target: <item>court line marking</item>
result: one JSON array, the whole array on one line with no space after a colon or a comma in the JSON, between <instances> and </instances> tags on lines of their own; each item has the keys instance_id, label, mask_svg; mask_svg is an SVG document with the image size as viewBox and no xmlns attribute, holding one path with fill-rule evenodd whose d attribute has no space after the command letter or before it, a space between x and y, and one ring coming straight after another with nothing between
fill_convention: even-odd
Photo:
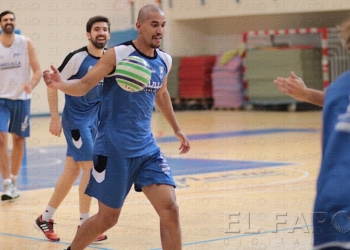
<instances>
[{"instance_id":1,"label":"court line marking","mask_svg":"<svg viewBox=\"0 0 350 250\"><path fill-rule=\"evenodd\" d=\"M255 234L242 234L244 235L226 237L193 242L183 244L183 246L187 246L218 241L221 241L227 239L239 238L251 236L255 236L270 233L275 231L268 231L263 233ZM293 179L282 181L272 182L266 185L266 187L272 186L281 183L286 183L296 182L309 176L309 172L303 170L297 169L290 169L286 168L287 171L296 171L302 173L303 175ZM0 232L0 235L20 238L43 242L47 242L47 240L37 238L33 237L19 235L4 233ZM217 197L224 196L237 195L237 193L234 194L230 193L222 194L210 195L209 196L207 192L204 196L207 197ZM272 192L276 192L279 190L263 190L265 191L257 190L253 190L255 191L241 192L239 193L253 193L260 192L258 193ZM203 196L203 195L198 195L194 196L186 197L182 197L178 200L186 200L195 198ZM130 204L134 204L149 203L148 199L143 201L129 202L124 203ZM93 246L89 246L88 248L104 250L114 250L110 248L104 248ZM71 243L61 242L54 242L60 244L68 245ZM290 230L294 228L290 228L286 229L281 229L277 231L280 231ZM161 250L161 248L153 248L149 250ZM306 227L297 227L300 228L309 228L308 224ZM228 189L224 191L229 191Z\"/></svg>"},{"instance_id":2,"label":"court line marking","mask_svg":"<svg viewBox=\"0 0 350 250\"><path fill-rule=\"evenodd\" d=\"M252 135L259 134L279 133L284 132L317 132L320 130L312 129L304 129L300 130L286 129L278 129L268 130L270 129L266 129L262 130L241 131L211 134L195 135L190 135L189 139L193 140L208 139L212 139L226 137L231 137ZM186 243L182 245L185 246L217 241L234 238L240 238L255 235L257 234L245 234L243 235L226 237L222 238L212 239L202 241ZM9 234L0 232L0 235L29 239L39 241L43 241L47 242L47 240L32 237L17 235ZM163 137L155 139L158 142L166 142L177 141L176 137L170 136L172 137ZM307 175L286 181L274 182L266 186L272 186L271 184L283 183L288 182L295 182L299 179L307 178L308 174ZM104 248L92 246L87 247L89 248L105 250L114 250L109 248ZM211 197L233 195L231 194L220 194L218 195L211 195ZM134 204L145 203L143 202L131 202L128 204ZM59 242L55 243L68 245L71 243ZM259 235L273 232L275 231L266 231L268 232L260 233ZM262 192L257 190L252 192L253 191L247 192L249 193ZM286 229L280 229L279 231L291 230L292 228ZM149 250L158 250L162 248L153 248ZM278 190L271 190L268 192L275 192ZM182 197L188 199L194 198L192 197ZM246 191L241 193L247 193ZM194 196L195 197L199 196Z\"/></svg>"},{"instance_id":3,"label":"court line marking","mask_svg":"<svg viewBox=\"0 0 350 250\"><path fill-rule=\"evenodd\" d=\"M246 234L235 236L226 237L213 239L199 241L187 243L185 243L181 246L199 245L198 244L208 243L217 241L221 241L229 239L239 238L262 235L274 232L276 231L266 231L266 232L254 234ZM295 170L299 170L300 173L303 173L303 175L294 179L292 179L285 181L273 182L267 185L266 186L266 187L281 183L289 182L289 183L298 181L299 180L303 179L309 176L309 172L303 170L297 169L293 169ZM245 192L243 193L253 193L260 192L258 193L272 192L276 192L279 190L265 190L263 191L259 190L255 190L257 191ZM225 196L234 195L232 194L223 194L211 195L205 194L206 197L210 196L211 197L221 196ZM297 227L300 228L313 228L313 226L311 225L307 225L302 227ZM277 231L284 231L294 229L296 228L288 228L286 229L280 229ZM192 199L196 197L197 196L193 197L183 197L181 198L188 199ZM151 250L161 250L161 248L151 248L153 249L148 249ZM237 196L237 193L233 194ZM286 169L289 170L291 169Z\"/></svg>"},{"instance_id":4,"label":"court line marking","mask_svg":"<svg viewBox=\"0 0 350 250\"><path fill-rule=\"evenodd\" d=\"M300 180L307 178L309 176L309 172L303 170L297 169L286 169L291 171L298 170L300 171L296 171L304 174L301 176L296 177L296 178L283 181L277 181L266 184L265 186L265 190L258 189L257 187L250 188L253 189L257 189L255 190L244 190L247 189L251 189L249 188L243 188L245 187L238 188L233 185L225 187L225 189L216 188L216 191L221 191L226 193L216 194L209 194L206 189L202 191L205 192L201 195L189 196L183 197L179 197L180 194L178 192L177 197L178 203L181 203L181 201L189 200L205 196L206 198L211 197L222 197L235 195L240 194L248 194L274 192L279 192L281 191L276 189L270 190L267 189L269 187L274 187L279 184L286 183L304 183ZM131 199L130 201L125 201L124 205L125 204L147 204L151 203L145 198L147 197L143 197L135 200ZM76 205L72 205L68 206L61 205L61 206L66 208L71 207L76 207ZM230 191L236 191L238 190L242 191L240 192L230 193ZM229 187L233 187L230 190ZM186 191L183 188L182 191ZM313 182L315 181L310 181Z\"/></svg>"},{"instance_id":5,"label":"court line marking","mask_svg":"<svg viewBox=\"0 0 350 250\"><path fill-rule=\"evenodd\" d=\"M230 239L241 238L245 237L263 235L275 232L275 230L271 230L265 232L253 234L246 234L235 236L226 237L220 238L216 238L207 240L192 242L187 243L183 243L182 246L198 245L199 244L208 243ZM305 225L307 226L297 227L298 229L305 228L313 228L313 226L309 225ZM284 229L279 229L278 232L281 231L285 231L294 229L296 228L286 228ZM152 248L148 250L160 250L163 248Z\"/></svg>"},{"instance_id":6,"label":"court line marking","mask_svg":"<svg viewBox=\"0 0 350 250\"><path fill-rule=\"evenodd\" d=\"M266 134L285 133L297 132L298 133L315 133L321 131L318 129L286 129L272 128L270 129L264 129L250 130L232 131L217 133L209 133L203 134L187 135L187 136L190 141L208 139L214 139L232 137L238 137L256 135ZM177 137L173 136L164 136L166 137L161 137L155 139L157 143L163 143L176 142L178 141Z\"/></svg>"},{"instance_id":7,"label":"court line marking","mask_svg":"<svg viewBox=\"0 0 350 250\"><path fill-rule=\"evenodd\" d=\"M19 238L32 240L37 241L49 243L61 244L62 245L68 245L68 246L72 243L57 241L59 242L51 242L47 240L43 239L41 239L33 237L20 235L16 234L12 234L0 232L0 235L4 236L13 237ZM106 248L100 247L90 245L86 248L96 249L105 250L115 250L111 248Z\"/></svg>"}]
</instances>

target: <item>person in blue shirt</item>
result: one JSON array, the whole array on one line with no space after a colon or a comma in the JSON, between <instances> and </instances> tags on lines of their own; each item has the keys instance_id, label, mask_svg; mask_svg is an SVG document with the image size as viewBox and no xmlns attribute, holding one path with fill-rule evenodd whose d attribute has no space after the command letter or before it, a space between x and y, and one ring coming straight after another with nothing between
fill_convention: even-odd
<instances>
[{"instance_id":1,"label":"person in blue shirt","mask_svg":"<svg viewBox=\"0 0 350 250\"><path fill-rule=\"evenodd\" d=\"M285 93L296 99L303 101L312 103L323 107L322 150L322 157L320 170L317 182L317 192L315 200L313 215L313 222L314 250L339 250L350 249L350 201L349 197L350 183L350 120L350 70L341 75L324 91L315 90L307 88L303 80L297 76L292 72L289 77L277 77L274 82L281 92ZM341 36L346 48L350 49L350 19L341 25Z\"/></svg>"},{"instance_id":2,"label":"person in blue shirt","mask_svg":"<svg viewBox=\"0 0 350 250\"><path fill-rule=\"evenodd\" d=\"M34 225L41 231L48 240L53 241L60 241L59 236L55 233L53 228L54 222L53 218L56 211L59 206L68 193L82 170L83 173L79 185L79 201L80 219L78 228L89 218L89 214L91 202L91 197L84 193L90 177L90 172L93 165L92 159L93 155L93 145L97 130L97 125L99 121L100 103L102 97L103 77L84 95L79 97L75 96L65 95L65 105L63 111L61 124L58 109L58 95L56 89L48 89L48 98L51 116L50 131L54 136L60 136L62 128L67 142L66 160L63 172L56 184L54 191L50 200L44 211L36 220ZM80 79L86 75L89 71L98 61L105 52L105 47L109 40L110 36L110 23L107 17L101 16L94 16L89 19L86 26L87 37L89 41L88 45L68 54L61 65L58 69L63 79ZM95 241L101 241L107 239L106 235L102 233L96 237Z\"/></svg>"},{"instance_id":3,"label":"person in blue shirt","mask_svg":"<svg viewBox=\"0 0 350 250\"><path fill-rule=\"evenodd\" d=\"M166 20L163 11L155 5L146 5L140 9L136 25L138 36L135 40L108 49L96 65L82 79L73 81L63 81L58 71L52 66L53 73L44 70L43 77L48 87L60 90L71 95L83 95L93 87L104 76L103 96L101 104L101 119L98 128L98 134L94 146L94 165L86 193L99 199L99 209L97 214L89 218L78 231L69 249L78 250L86 247L100 234L112 227L117 223L124 202L133 184L136 191L142 191L146 196L160 217L160 225L162 249L167 250L180 250L182 244L178 205L176 201L175 186L170 166L157 145L151 131L151 119L155 103L162 114L170 125L181 144L179 148L181 154L187 153L190 149L190 144L188 139L181 129L176 119L167 87L167 77L171 67L172 60L171 56L159 49L163 37ZM148 62L152 69L150 84L142 92L127 92L118 85L113 74L119 62L130 55L141 57Z\"/></svg>"}]
</instances>

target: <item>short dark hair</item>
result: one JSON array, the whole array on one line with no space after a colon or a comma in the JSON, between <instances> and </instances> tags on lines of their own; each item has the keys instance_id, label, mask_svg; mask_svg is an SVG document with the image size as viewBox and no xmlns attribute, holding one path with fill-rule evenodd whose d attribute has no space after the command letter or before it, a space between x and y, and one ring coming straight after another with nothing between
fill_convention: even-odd
<instances>
[{"instance_id":1,"label":"short dark hair","mask_svg":"<svg viewBox=\"0 0 350 250\"><path fill-rule=\"evenodd\" d=\"M15 19L15 15L12 11L6 10L7 11L2 11L4 12L0 13L0 23L2 21L2 17L8 14L12 14L14 17Z\"/></svg>"},{"instance_id":2,"label":"short dark hair","mask_svg":"<svg viewBox=\"0 0 350 250\"><path fill-rule=\"evenodd\" d=\"M86 25L86 32L90 33L93 25L94 24L98 22L103 22L107 23L109 32L110 30L110 22L108 18L104 16L93 16L95 17L91 17L88 21Z\"/></svg>"}]
</instances>

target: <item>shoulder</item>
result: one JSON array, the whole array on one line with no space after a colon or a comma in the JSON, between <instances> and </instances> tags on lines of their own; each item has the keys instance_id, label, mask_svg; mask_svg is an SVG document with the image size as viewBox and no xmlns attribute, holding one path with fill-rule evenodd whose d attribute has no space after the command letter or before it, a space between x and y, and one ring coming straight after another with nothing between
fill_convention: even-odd
<instances>
[{"instance_id":1,"label":"shoulder","mask_svg":"<svg viewBox=\"0 0 350 250\"><path fill-rule=\"evenodd\" d=\"M334 81L334 82L331 83L330 86L331 87L341 84L346 84L350 86L350 82L349 84L350 78L350 70L347 71L338 76Z\"/></svg>"},{"instance_id":2,"label":"shoulder","mask_svg":"<svg viewBox=\"0 0 350 250\"><path fill-rule=\"evenodd\" d=\"M122 43L115 46L114 45L114 50L117 51L131 51L135 50L131 41L127 41L127 42Z\"/></svg>"},{"instance_id":3,"label":"shoulder","mask_svg":"<svg viewBox=\"0 0 350 250\"><path fill-rule=\"evenodd\" d=\"M350 80L350 70L349 70L345 72L340 75L335 81L335 82L338 81L345 81L343 80L348 81Z\"/></svg>"},{"instance_id":4,"label":"shoulder","mask_svg":"<svg viewBox=\"0 0 350 250\"><path fill-rule=\"evenodd\" d=\"M169 68L171 67L172 63L172 58L169 54L164 51L160 49L157 49L157 54L162 58Z\"/></svg>"},{"instance_id":5,"label":"shoulder","mask_svg":"<svg viewBox=\"0 0 350 250\"><path fill-rule=\"evenodd\" d=\"M83 47L82 47L76 50L70 52L67 56L74 57L72 56L77 56L81 55L86 56L88 54L87 47L85 46Z\"/></svg>"},{"instance_id":6,"label":"shoulder","mask_svg":"<svg viewBox=\"0 0 350 250\"><path fill-rule=\"evenodd\" d=\"M15 35L15 39L27 41L31 39L30 38L24 35L17 34L13 34Z\"/></svg>"},{"instance_id":7,"label":"shoulder","mask_svg":"<svg viewBox=\"0 0 350 250\"><path fill-rule=\"evenodd\" d=\"M17 34L15 34L15 41L18 43L27 44L32 45L32 40L28 37L23 35Z\"/></svg>"},{"instance_id":8,"label":"shoulder","mask_svg":"<svg viewBox=\"0 0 350 250\"><path fill-rule=\"evenodd\" d=\"M88 54L87 47L86 46L79 49L73 51L68 54L65 58L65 60L69 61L73 59L77 59L79 58L84 59Z\"/></svg>"},{"instance_id":9,"label":"shoulder","mask_svg":"<svg viewBox=\"0 0 350 250\"><path fill-rule=\"evenodd\" d=\"M326 95L328 92L328 96L331 93L336 92L342 93L350 91L350 70L343 73L338 77L330 84L326 90Z\"/></svg>"},{"instance_id":10,"label":"shoulder","mask_svg":"<svg viewBox=\"0 0 350 250\"><path fill-rule=\"evenodd\" d=\"M136 50L131 41L130 41L114 46L114 48L116 59L117 64L123 59L130 55L132 53Z\"/></svg>"},{"instance_id":11,"label":"shoulder","mask_svg":"<svg viewBox=\"0 0 350 250\"><path fill-rule=\"evenodd\" d=\"M73 51L68 54L64 59L64 60L60 66L59 66L58 70L61 72L66 65L71 64L78 64L80 65L88 55L87 47L85 46L81 48Z\"/></svg>"}]
</instances>

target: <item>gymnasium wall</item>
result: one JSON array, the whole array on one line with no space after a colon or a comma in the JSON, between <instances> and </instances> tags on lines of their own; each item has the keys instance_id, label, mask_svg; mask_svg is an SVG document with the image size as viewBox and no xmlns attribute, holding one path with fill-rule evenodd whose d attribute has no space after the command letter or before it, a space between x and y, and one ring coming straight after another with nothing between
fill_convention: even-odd
<instances>
[{"instance_id":1,"label":"gymnasium wall","mask_svg":"<svg viewBox=\"0 0 350 250\"><path fill-rule=\"evenodd\" d=\"M350 1L346 0L264 0L169 0L164 2L163 7L168 15L170 21L168 27L167 36L171 35L171 39L168 43L164 43L164 48L168 51L177 56L215 54L219 52L235 48L241 43L241 32L249 30L281 29L292 28L321 27L333 27L340 23L349 16L350 6ZM171 8L168 7L171 2Z\"/></svg>"},{"instance_id":2,"label":"gymnasium wall","mask_svg":"<svg viewBox=\"0 0 350 250\"><path fill-rule=\"evenodd\" d=\"M68 53L83 46L87 45L86 30L85 28L87 20L92 16L97 15L105 15L111 20L111 31L126 30L134 27L130 6L127 0L122 0L118 1L108 0L89 1L83 0L29 0L25 1L21 0L14 0L10 1L0 1L0 12L7 10L13 11L16 15L16 28L20 29L21 33L31 38L35 46L42 70L48 69L51 64L59 66ZM46 93L47 89L45 84L42 80L33 92L31 113L34 115L48 115L49 111ZM154 1L135 1L135 12L145 3L154 3ZM59 92L59 109L62 111L64 103L64 95Z\"/></svg>"},{"instance_id":3,"label":"gymnasium wall","mask_svg":"<svg viewBox=\"0 0 350 250\"><path fill-rule=\"evenodd\" d=\"M273 14L303 13L333 11L338 11L348 9L350 8L350 1L346 0L288 0L173 0L170 15L175 20L189 19L208 18L230 17L235 16L262 15Z\"/></svg>"},{"instance_id":4,"label":"gymnasium wall","mask_svg":"<svg viewBox=\"0 0 350 250\"><path fill-rule=\"evenodd\" d=\"M227 50L236 48L241 42L241 32L248 30L317 27L333 27L349 16L350 4L349 0L247 0L163 0L161 5L167 16L167 28L162 47L166 51L174 56L211 55ZM17 28L32 39L37 51L42 70L48 69L50 64L58 66L69 52L87 44L85 29L86 22L91 16L101 14L111 19L111 32L121 32L133 28L137 11L145 4L157 2L153 1L134 0L134 11L130 7L129 0L73 0L14 0L0 2L0 11L9 9L15 12L17 19ZM32 114L39 115L47 115L49 111L45 85L42 80L39 85L34 91L32 101ZM63 94L60 93L59 109L63 109ZM168 7L171 1L172 7Z\"/></svg>"}]
</instances>

